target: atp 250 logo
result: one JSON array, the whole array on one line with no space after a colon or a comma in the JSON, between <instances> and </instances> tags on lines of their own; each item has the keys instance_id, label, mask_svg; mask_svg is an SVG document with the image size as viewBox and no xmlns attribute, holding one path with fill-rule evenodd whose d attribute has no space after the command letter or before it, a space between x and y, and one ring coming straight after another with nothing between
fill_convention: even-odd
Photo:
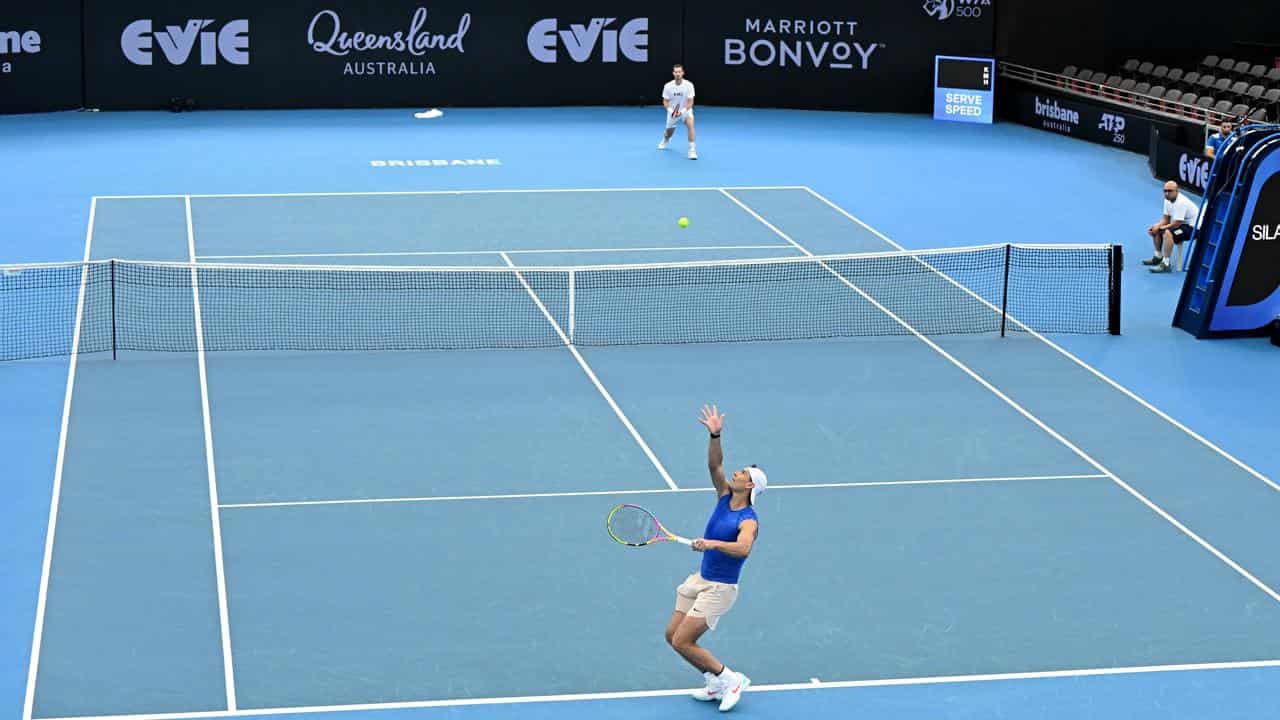
<instances>
[{"instance_id":1,"label":"atp 250 logo","mask_svg":"<svg viewBox=\"0 0 1280 720\"><path fill-rule=\"evenodd\" d=\"M190 19L183 25L168 25L156 31L150 19L139 19L126 26L121 36L120 45L125 57L134 65L151 66L154 62L156 45L169 65L185 65L198 47L199 64L203 66L216 65L220 60L235 65L249 65L249 21L245 19L230 20L218 27L214 19Z\"/></svg>"},{"instance_id":2,"label":"atp 250 logo","mask_svg":"<svg viewBox=\"0 0 1280 720\"><path fill-rule=\"evenodd\" d=\"M991 8L991 0L925 0L922 7L926 14L939 21L944 21L954 18L963 18L974 19L983 17L984 13Z\"/></svg>"}]
</instances>

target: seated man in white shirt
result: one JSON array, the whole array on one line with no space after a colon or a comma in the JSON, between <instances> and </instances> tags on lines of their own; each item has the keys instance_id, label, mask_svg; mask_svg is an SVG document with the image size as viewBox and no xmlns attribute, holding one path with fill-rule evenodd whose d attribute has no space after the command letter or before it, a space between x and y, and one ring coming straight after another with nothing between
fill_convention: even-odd
<instances>
[{"instance_id":1,"label":"seated man in white shirt","mask_svg":"<svg viewBox=\"0 0 1280 720\"><path fill-rule=\"evenodd\" d=\"M1167 273L1171 271L1170 258L1175 243L1179 245L1192 238L1198 216L1198 208L1186 195L1180 192L1177 183L1170 181L1165 184L1163 190L1164 196L1163 215L1160 221L1147 229L1153 241L1155 252L1153 257L1142 262L1154 273Z\"/></svg>"},{"instance_id":2,"label":"seated man in white shirt","mask_svg":"<svg viewBox=\"0 0 1280 720\"><path fill-rule=\"evenodd\" d=\"M687 126L688 140L688 159L697 160L693 107L694 103L694 84L684 79L684 67L677 63L673 68L673 81L666 83L663 89L662 100L666 115L666 125L664 135L658 146L658 150L665 150L679 122L683 122Z\"/></svg>"}]
</instances>

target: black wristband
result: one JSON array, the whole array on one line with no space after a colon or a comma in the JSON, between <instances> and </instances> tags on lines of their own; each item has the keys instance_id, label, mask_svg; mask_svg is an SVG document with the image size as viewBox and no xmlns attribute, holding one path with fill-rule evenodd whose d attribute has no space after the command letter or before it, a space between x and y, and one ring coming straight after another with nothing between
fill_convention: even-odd
<instances>
[{"instance_id":1,"label":"black wristband","mask_svg":"<svg viewBox=\"0 0 1280 720\"><path fill-rule=\"evenodd\" d=\"M710 433L710 437L714 439L719 439L720 437L720 433Z\"/></svg>"}]
</instances>

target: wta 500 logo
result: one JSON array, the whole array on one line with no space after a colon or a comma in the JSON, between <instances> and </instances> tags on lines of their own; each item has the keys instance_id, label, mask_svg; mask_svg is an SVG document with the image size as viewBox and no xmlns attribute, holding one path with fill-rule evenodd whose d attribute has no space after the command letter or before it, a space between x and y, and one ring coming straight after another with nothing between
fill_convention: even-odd
<instances>
[{"instance_id":1,"label":"wta 500 logo","mask_svg":"<svg viewBox=\"0 0 1280 720\"><path fill-rule=\"evenodd\" d=\"M922 7L926 14L939 21L944 21L954 18L982 18L985 10L991 7L991 0L925 0Z\"/></svg>"},{"instance_id":2,"label":"wta 500 logo","mask_svg":"<svg viewBox=\"0 0 1280 720\"><path fill-rule=\"evenodd\" d=\"M168 25L156 32L150 19L139 19L126 26L121 36L120 44L125 57L134 65L149 66L154 64L153 48L157 44L165 59L172 65L183 65L187 63L193 51L199 47L199 64L205 66L217 65L219 59L234 65L249 65L249 23L247 19L232 20L217 28L213 19L190 19L183 25Z\"/></svg>"}]
</instances>

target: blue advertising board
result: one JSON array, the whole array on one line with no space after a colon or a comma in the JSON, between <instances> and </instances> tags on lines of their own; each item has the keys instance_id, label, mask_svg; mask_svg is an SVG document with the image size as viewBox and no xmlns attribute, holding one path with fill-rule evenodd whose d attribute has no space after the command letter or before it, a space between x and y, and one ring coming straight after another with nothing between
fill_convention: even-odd
<instances>
[{"instance_id":1,"label":"blue advertising board","mask_svg":"<svg viewBox=\"0 0 1280 720\"><path fill-rule=\"evenodd\" d=\"M934 91L934 119L960 122L992 124L994 115L994 91L995 59L949 56L935 56Z\"/></svg>"}]
</instances>

